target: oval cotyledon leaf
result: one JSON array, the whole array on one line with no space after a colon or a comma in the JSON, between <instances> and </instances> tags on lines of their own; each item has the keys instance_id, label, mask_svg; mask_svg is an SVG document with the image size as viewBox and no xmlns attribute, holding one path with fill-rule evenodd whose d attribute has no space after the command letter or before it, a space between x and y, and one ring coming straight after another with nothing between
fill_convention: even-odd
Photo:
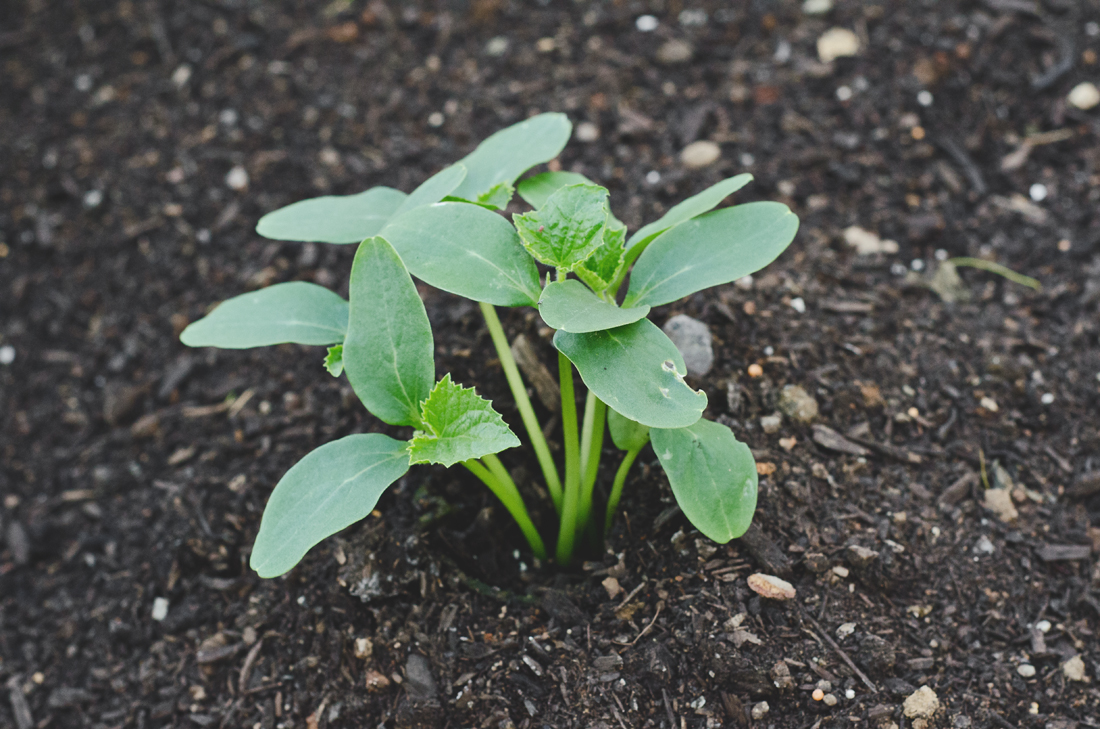
<instances>
[{"instance_id":1,"label":"oval cotyledon leaf","mask_svg":"<svg viewBox=\"0 0 1100 729\"><path fill-rule=\"evenodd\" d=\"M264 215L257 224L256 230L259 235L275 240L343 244L357 243L376 234L393 215L406 199L406 194L398 190L380 186L357 194L344 196L325 196L303 200Z\"/></svg>"},{"instance_id":2,"label":"oval cotyledon leaf","mask_svg":"<svg viewBox=\"0 0 1100 729\"><path fill-rule=\"evenodd\" d=\"M568 279L550 283L544 288L539 301L540 314L545 323L552 328L574 333L591 332L613 328L638 321L649 313L650 307L621 308L613 303L603 300L578 280Z\"/></svg>"}]
</instances>

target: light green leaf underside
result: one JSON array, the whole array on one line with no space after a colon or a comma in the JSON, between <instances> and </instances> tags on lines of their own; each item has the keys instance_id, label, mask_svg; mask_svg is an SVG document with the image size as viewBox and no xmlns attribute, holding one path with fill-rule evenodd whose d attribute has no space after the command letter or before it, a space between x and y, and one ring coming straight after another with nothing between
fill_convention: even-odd
<instances>
[{"instance_id":1,"label":"light green leaf underside","mask_svg":"<svg viewBox=\"0 0 1100 729\"><path fill-rule=\"evenodd\" d=\"M650 428L626 417L614 410L609 408L607 412L607 421L612 440L616 447L625 451L638 451L649 441Z\"/></svg>"},{"instance_id":2,"label":"light green leaf underside","mask_svg":"<svg viewBox=\"0 0 1100 729\"><path fill-rule=\"evenodd\" d=\"M753 175L745 173L721 181L697 194L682 201L671 208L659 219L642 227L630 237L628 245L633 245L647 238L651 238L663 231L712 210L727 197L752 181Z\"/></svg>"},{"instance_id":3,"label":"light green leaf underside","mask_svg":"<svg viewBox=\"0 0 1100 729\"><path fill-rule=\"evenodd\" d=\"M334 345L329 348L324 363L326 370L334 377L339 377L343 372L344 367L343 358L343 345Z\"/></svg>"},{"instance_id":4,"label":"light green leaf underside","mask_svg":"<svg viewBox=\"0 0 1100 729\"><path fill-rule=\"evenodd\" d=\"M539 304L539 311L545 323L552 328L574 333L594 332L629 324L645 317L650 310L648 306L632 308L621 308L600 298L579 281L573 279L551 282L544 288Z\"/></svg>"},{"instance_id":5,"label":"light green leaf underside","mask_svg":"<svg viewBox=\"0 0 1100 729\"><path fill-rule=\"evenodd\" d=\"M624 264L624 252L623 243L626 231L625 224L623 224L611 215L603 233L603 242L581 265L574 269L576 275L595 291L602 291L615 280Z\"/></svg>"},{"instance_id":6,"label":"light green leaf underside","mask_svg":"<svg viewBox=\"0 0 1100 729\"><path fill-rule=\"evenodd\" d=\"M449 467L455 463L497 452L520 445L519 441L490 403L477 395L473 388L464 388L452 382L449 373L437 384L422 406L422 419L425 430L416 432L408 447L411 463L435 463Z\"/></svg>"},{"instance_id":7,"label":"light green leaf underside","mask_svg":"<svg viewBox=\"0 0 1100 729\"><path fill-rule=\"evenodd\" d=\"M391 217L400 215L410 210L437 202L443 199L459 186L468 173L460 163L446 168L434 175L423 183L407 196L400 206L396 209Z\"/></svg>"},{"instance_id":8,"label":"light green leaf underside","mask_svg":"<svg viewBox=\"0 0 1100 729\"><path fill-rule=\"evenodd\" d=\"M525 249L537 260L564 272L571 271L588 257L603 241L603 231L608 220L607 190L596 185L576 184L562 187L549 197L543 207L536 211L512 217Z\"/></svg>"},{"instance_id":9,"label":"light green leaf underside","mask_svg":"<svg viewBox=\"0 0 1100 729\"><path fill-rule=\"evenodd\" d=\"M511 184L530 168L555 158L561 151L570 137L572 126L567 117L560 113L544 113L499 131L482 141L474 151L458 162L468 169L467 179L451 194L457 198L488 204L503 210L511 198ZM505 182L508 187L493 188Z\"/></svg>"},{"instance_id":10,"label":"light green leaf underside","mask_svg":"<svg viewBox=\"0 0 1100 729\"><path fill-rule=\"evenodd\" d=\"M757 501L758 477L753 456L747 445L736 440L729 428L709 420L700 420L692 426L678 429L653 429L650 434L653 448L665 471L678 504L692 525L713 541L723 543L743 535L750 525Z\"/></svg>"},{"instance_id":11,"label":"light green leaf underside","mask_svg":"<svg viewBox=\"0 0 1100 729\"><path fill-rule=\"evenodd\" d=\"M354 259L350 281L350 313L348 331L343 348L343 362L350 384L368 411L391 425L418 425L420 421L420 404L431 392L434 381L434 346L430 324L414 283L394 248L382 237L372 237L361 244Z\"/></svg>"},{"instance_id":12,"label":"light green leaf underside","mask_svg":"<svg viewBox=\"0 0 1100 729\"><path fill-rule=\"evenodd\" d=\"M341 244L357 243L376 234L407 197L405 193L388 187L375 187L361 193L345 196L325 196L300 201L262 216L255 229L259 235L276 240L307 242L321 242Z\"/></svg>"},{"instance_id":13,"label":"light green leaf underside","mask_svg":"<svg viewBox=\"0 0 1100 729\"><path fill-rule=\"evenodd\" d=\"M405 443L381 434L360 434L345 437L322 446L308 454L287 472L274 489L264 511L259 532L250 559L250 565L261 577L268 578L279 576L294 567L308 550L325 538L366 517L373 509L384 490L408 471L409 463Z\"/></svg>"},{"instance_id":14,"label":"light green leaf underside","mask_svg":"<svg viewBox=\"0 0 1100 729\"><path fill-rule=\"evenodd\" d=\"M595 185L592 181L578 173L559 171L550 171L533 176L520 182L516 189L523 200L536 209L541 208L552 194L562 187L575 184L582 184Z\"/></svg>"},{"instance_id":15,"label":"light green leaf underside","mask_svg":"<svg viewBox=\"0 0 1100 729\"><path fill-rule=\"evenodd\" d=\"M773 202L756 202L715 211L680 224L657 237L638 258L631 273L630 285L623 305L647 304L654 306L668 303L705 288L730 282L761 269L776 259L795 237L799 223L798 219L784 204Z\"/></svg>"},{"instance_id":16,"label":"light green leaf underside","mask_svg":"<svg viewBox=\"0 0 1100 729\"><path fill-rule=\"evenodd\" d=\"M675 428L691 425L699 419L708 402L705 393L692 390L683 380L686 370L682 356L668 337L647 318L634 323L608 330L579 334L557 331L553 339L555 347L575 365L585 385L611 408L631 419L652 427Z\"/></svg>"},{"instance_id":17,"label":"light green leaf underside","mask_svg":"<svg viewBox=\"0 0 1100 729\"><path fill-rule=\"evenodd\" d=\"M524 249L517 234L505 218L480 206L455 202L442 202L405 213L389 223L381 233L396 249L410 272L432 286L474 300L502 306L536 305L541 289L536 265Z\"/></svg>"},{"instance_id":18,"label":"light green leaf underside","mask_svg":"<svg viewBox=\"0 0 1100 729\"><path fill-rule=\"evenodd\" d=\"M308 282L286 282L235 297L220 304L207 316L185 328L180 337L182 344L193 347L210 346L229 349L240 349L286 343L321 345L337 343L343 340L348 324L348 302L326 288Z\"/></svg>"}]
</instances>

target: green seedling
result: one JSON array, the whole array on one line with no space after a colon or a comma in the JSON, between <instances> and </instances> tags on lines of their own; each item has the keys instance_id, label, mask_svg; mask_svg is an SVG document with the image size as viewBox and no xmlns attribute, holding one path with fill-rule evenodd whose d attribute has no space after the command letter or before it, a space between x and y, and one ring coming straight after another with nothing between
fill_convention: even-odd
<instances>
[{"instance_id":1,"label":"green seedling","mask_svg":"<svg viewBox=\"0 0 1100 729\"><path fill-rule=\"evenodd\" d=\"M290 469L277 484L265 509L250 564L263 577L277 576L292 568L317 542L370 514L383 491L416 464L462 465L491 489L516 521L536 558L550 554L511 476L496 454L522 444L489 402L445 376L436 380L431 327L412 278L478 302L559 521L552 554L561 566L572 562L579 542L598 543L611 528L631 465L650 442L684 514L703 534L720 543L742 535L749 526L757 499L757 475L751 451L725 426L702 418L708 398L687 384L685 362L669 338L647 318L651 308L755 272L773 261L792 241L799 222L785 205L767 201L716 209L723 200L752 180L748 174L727 179L671 208L663 217L630 235L610 210L607 190L574 172L545 172L521 181L517 191L533 210L507 218L499 212L511 202L516 180L531 167L555 158L567 142L572 126L563 114L543 114L489 136L473 153L429 179L409 195L380 186L356 195L307 199L264 216L256 228L261 235L280 240L359 244L350 273L348 302L321 286L300 282L279 284L226 301L182 333L185 345L242 348L290 342L330 346L323 364L333 376L345 376L367 410L386 423L412 429L405 442L382 434L350 435L319 447ZM558 357L564 463L555 463L496 311L496 307L534 307L551 330ZM605 430L622 455L599 520L593 514ZM583 415L578 416L575 372L586 389Z\"/></svg>"}]
</instances>

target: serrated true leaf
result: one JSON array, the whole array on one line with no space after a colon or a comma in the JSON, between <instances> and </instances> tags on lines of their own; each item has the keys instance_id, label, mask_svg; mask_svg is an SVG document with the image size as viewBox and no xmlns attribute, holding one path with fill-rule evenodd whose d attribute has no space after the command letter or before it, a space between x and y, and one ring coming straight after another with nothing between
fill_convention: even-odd
<instances>
[{"instance_id":1,"label":"serrated true leaf","mask_svg":"<svg viewBox=\"0 0 1100 729\"><path fill-rule=\"evenodd\" d=\"M686 370L682 356L668 337L647 318L634 323L608 330L579 334L557 331L552 342L576 367L587 388L611 408L631 419L652 427L675 428L691 425L699 419L708 402L705 393L692 390L683 380Z\"/></svg>"},{"instance_id":2,"label":"serrated true leaf","mask_svg":"<svg viewBox=\"0 0 1100 729\"><path fill-rule=\"evenodd\" d=\"M665 230L712 210L727 197L752 181L753 175L745 173L720 181L699 193L684 200L672 207L659 219L642 227L631 236L628 245L633 245L646 239L654 237Z\"/></svg>"},{"instance_id":3,"label":"serrated true leaf","mask_svg":"<svg viewBox=\"0 0 1100 729\"><path fill-rule=\"evenodd\" d=\"M405 193L388 187L375 187L358 194L343 196L325 196L300 201L262 216L255 229L259 235L276 240L307 242L321 242L341 244L357 243L376 234L402 204L407 197Z\"/></svg>"},{"instance_id":4,"label":"serrated true leaf","mask_svg":"<svg viewBox=\"0 0 1100 729\"><path fill-rule=\"evenodd\" d=\"M525 249L537 260L562 272L572 271L603 243L603 232L610 214L607 204L607 189L594 185L576 184L562 187L549 197L539 210L512 217Z\"/></svg>"},{"instance_id":5,"label":"serrated true leaf","mask_svg":"<svg viewBox=\"0 0 1100 729\"><path fill-rule=\"evenodd\" d=\"M422 405L421 417L424 430L417 432L409 444L410 463L436 463L449 467L455 463L497 452L520 445L519 441L488 401L478 396L472 388L464 388L452 382L449 373L440 380Z\"/></svg>"},{"instance_id":6,"label":"serrated true leaf","mask_svg":"<svg viewBox=\"0 0 1100 729\"><path fill-rule=\"evenodd\" d=\"M626 451L638 451L650 440L649 427L630 419L614 410L609 408L607 412L607 423L612 440L617 448Z\"/></svg>"},{"instance_id":7,"label":"serrated true leaf","mask_svg":"<svg viewBox=\"0 0 1100 729\"><path fill-rule=\"evenodd\" d=\"M391 217L395 217L413 209L438 202L446 197L460 185L467 175L466 169L460 164L456 164L442 170L428 179L407 196L400 206L396 209Z\"/></svg>"},{"instance_id":8,"label":"serrated true leaf","mask_svg":"<svg viewBox=\"0 0 1100 729\"><path fill-rule=\"evenodd\" d=\"M572 126L567 117L560 113L543 113L499 131L482 141L474 151L458 162L468 169L467 177L459 187L451 193L454 197L503 209L511 199L512 185L518 177L535 165L554 159L564 147L571 134Z\"/></svg>"},{"instance_id":9,"label":"serrated true leaf","mask_svg":"<svg viewBox=\"0 0 1100 729\"><path fill-rule=\"evenodd\" d=\"M574 184L595 184L582 174L564 171L549 171L527 178L519 183L517 190L521 197L525 201L535 209L541 208L552 194L562 187Z\"/></svg>"},{"instance_id":10,"label":"serrated true leaf","mask_svg":"<svg viewBox=\"0 0 1100 729\"><path fill-rule=\"evenodd\" d=\"M180 335L181 342L192 347L210 346L229 349L240 349L286 343L325 345L343 341L348 323L348 302L326 288L307 282L286 282L235 297L222 303L204 318L188 326Z\"/></svg>"},{"instance_id":11,"label":"serrated true leaf","mask_svg":"<svg viewBox=\"0 0 1100 729\"><path fill-rule=\"evenodd\" d=\"M381 233L396 249L412 274L435 287L474 300L502 306L536 305L541 289L536 265L524 249L514 229L503 217L477 205L455 202L441 202L395 217Z\"/></svg>"},{"instance_id":12,"label":"serrated true leaf","mask_svg":"<svg viewBox=\"0 0 1100 729\"><path fill-rule=\"evenodd\" d=\"M326 370L334 377L339 377L343 372L344 367L343 360L343 345L335 345L328 348L327 354L324 363Z\"/></svg>"},{"instance_id":13,"label":"serrated true leaf","mask_svg":"<svg viewBox=\"0 0 1100 729\"><path fill-rule=\"evenodd\" d=\"M276 486L264 510L259 531L250 558L250 566L263 578L275 577L288 571L298 563L308 550L325 538L366 517L373 509L386 488L408 471L409 463L406 443L381 434L356 434L328 443L309 453L286 473Z\"/></svg>"},{"instance_id":14,"label":"serrated true leaf","mask_svg":"<svg viewBox=\"0 0 1100 729\"><path fill-rule=\"evenodd\" d=\"M392 425L418 425L420 421L420 403L431 392L434 380L434 345L429 321L415 285L396 251L385 239L376 236L363 242L356 253L350 277L350 312L348 330L343 346L343 362L350 384L366 408L377 417Z\"/></svg>"},{"instance_id":15,"label":"serrated true leaf","mask_svg":"<svg viewBox=\"0 0 1100 729\"><path fill-rule=\"evenodd\" d=\"M624 264L624 252L623 243L626 231L626 226L611 216L603 234L603 242L581 265L574 269L577 276L596 292L603 291L616 279Z\"/></svg>"},{"instance_id":16,"label":"serrated true leaf","mask_svg":"<svg viewBox=\"0 0 1100 729\"><path fill-rule=\"evenodd\" d=\"M539 303L540 314L545 323L552 328L575 333L591 332L617 327L640 320L649 313L649 307L622 308L600 298L579 281L571 279L549 283L543 290Z\"/></svg>"},{"instance_id":17,"label":"serrated true leaf","mask_svg":"<svg viewBox=\"0 0 1100 729\"><path fill-rule=\"evenodd\" d=\"M799 225L798 218L784 204L773 202L756 202L718 210L677 225L654 239L640 256L631 272L630 285L623 305L647 304L654 306L666 304L703 289L730 282L761 269L773 261L793 240Z\"/></svg>"},{"instance_id":18,"label":"serrated true leaf","mask_svg":"<svg viewBox=\"0 0 1100 729\"><path fill-rule=\"evenodd\" d=\"M665 471L678 504L692 525L709 538L723 544L745 533L751 523L757 500L758 478L754 459L748 446L738 441L728 427L702 419L692 426L676 429L654 429L650 432L653 448Z\"/></svg>"}]
</instances>

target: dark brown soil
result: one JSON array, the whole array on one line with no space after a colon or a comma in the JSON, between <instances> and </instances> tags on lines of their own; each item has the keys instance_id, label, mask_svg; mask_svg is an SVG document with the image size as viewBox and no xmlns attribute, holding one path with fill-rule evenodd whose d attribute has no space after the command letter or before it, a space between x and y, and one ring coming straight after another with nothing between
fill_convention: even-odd
<instances>
[{"instance_id":1,"label":"dark brown soil","mask_svg":"<svg viewBox=\"0 0 1100 729\"><path fill-rule=\"evenodd\" d=\"M15 360L0 366L0 726L7 727L824 727L918 725L901 704L922 685L939 696L932 727L1100 726L1100 432L1100 319L1100 115L1066 105L1068 90L1100 75L1097 0L1009 0L865 3L843 0L826 17L807 17L792 0L747 3L458 0L431 4L343 2L6 0L0 8L0 347ZM252 233L260 214L300 198L385 184L408 190L498 128L549 109L597 126L599 139L569 145L559 162L609 187L617 214L633 228L704 186L747 168L757 179L737 199L784 199L804 221L794 245L748 289L724 285L653 313L658 325L677 312L704 320L716 337L715 369L701 380L710 410L751 445L765 471L756 526L747 538L717 547L689 528L648 450L630 483L607 550L572 573L534 565L502 508L472 478L457 471L415 469L382 499L379 515L322 544L285 578L261 581L246 564L269 489L310 449L346 433L384 430L321 365L323 351L290 346L239 353L184 349L177 334L215 301L273 282L302 278L341 289L354 248L272 243ZM518 420L475 307L425 288L441 370L494 399L508 420ZM966 302L947 303L922 284L940 252L990 258L1043 281L1040 293L974 269L961 269ZM820 404L818 421L869 449L859 457L819 446L812 425L787 418L773 435L760 428L786 384L803 386ZM821 65L814 43L832 25L855 31L861 55ZM746 587L751 572L782 575L798 589L794 601L765 601ZM853 224L899 243L899 253L856 255L841 234ZM701 138L721 144L722 160L700 171L681 165L680 149ZM533 311L504 312L505 327L552 353ZM1007 523L986 506L985 487L1006 486L1019 516ZM504 454L536 504L531 453ZM691 59L666 64L668 41L690 43ZM635 18L650 11L661 21L656 32L638 32ZM226 186L234 166L248 172L247 191ZM158 598L168 601L165 619L152 619ZM608 598L609 576L627 593Z\"/></svg>"}]
</instances>

